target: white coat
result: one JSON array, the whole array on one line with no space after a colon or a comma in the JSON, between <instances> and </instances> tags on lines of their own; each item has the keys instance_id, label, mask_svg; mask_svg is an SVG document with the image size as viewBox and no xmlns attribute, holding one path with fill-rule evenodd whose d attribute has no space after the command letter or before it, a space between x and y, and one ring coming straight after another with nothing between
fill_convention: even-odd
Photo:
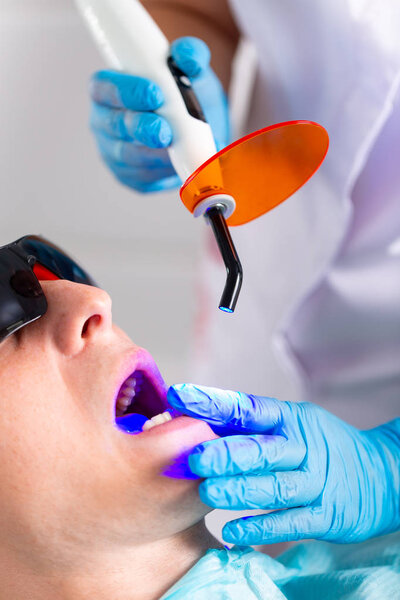
<instances>
[{"instance_id":1,"label":"white coat","mask_svg":"<svg viewBox=\"0 0 400 600\"><path fill-rule=\"evenodd\" d=\"M211 242L202 266L204 284L197 328L197 382L276 397L286 400L311 400L359 427L373 426L400 415L400 0L245 0L230 0L241 32L253 41L258 52L259 70L249 114L249 131L280 121L308 119L321 123L330 135L330 150L320 171L291 199L256 221L231 231L244 267L243 291L234 316L215 310L224 282L224 273Z\"/></svg>"}]
</instances>

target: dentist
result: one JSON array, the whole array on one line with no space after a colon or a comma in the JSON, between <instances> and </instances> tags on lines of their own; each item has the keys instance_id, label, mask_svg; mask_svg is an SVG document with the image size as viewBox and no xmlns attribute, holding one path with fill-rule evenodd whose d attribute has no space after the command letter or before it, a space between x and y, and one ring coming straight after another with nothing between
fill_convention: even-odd
<instances>
[{"instance_id":1,"label":"dentist","mask_svg":"<svg viewBox=\"0 0 400 600\"><path fill-rule=\"evenodd\" d=\"M250 131L277 121L308 119L320 122L330 134L331 148L324 165L314 179L289 202L234 234L244 264L258 266L254 273L246 268L248 293L241 296L242 313L228 322L204 301L202 320L205 324L199 346L205 348L198 378L223 387L240 387L296 399L299 403L187 385L172 388L169 395L171 404L210 423L223 438L198 447L190 459L191 469L206 480L199 486L202 500L214 507L276 509L273 513L234 522L224 528L224 539L247 545L312 537L339 542L355 542L400 528L400 419L400 202L400 181L397 161L400 151L400 3L362 2L358 0L295 3L290 0L217 2L143 2L172 40L186 31L205 40L211 48L219 80L209 65L210 53L205 43L190 36L176 40L170 48L176 63L189 75L220 148L230 141L228 107L222 83L227 87L239 35L250 37L257 51L259 66L247 126ZM167 189L179 184L165 149L174 139L169 124L154 112L163 102L162 91L153 82L123 73L103 71L94 76L92 84L92 128L105 163L122 183L144 193ZM204 269L212 274L214 257L208 254Z\"/></svg>"}]
</instances>

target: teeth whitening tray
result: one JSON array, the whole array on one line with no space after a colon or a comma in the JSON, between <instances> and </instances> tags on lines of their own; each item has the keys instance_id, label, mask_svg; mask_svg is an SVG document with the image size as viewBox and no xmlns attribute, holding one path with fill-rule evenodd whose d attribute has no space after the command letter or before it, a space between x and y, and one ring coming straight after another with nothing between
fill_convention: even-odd
<instances>
[{"instance_id":1,"label":"teeth whitening tray","mask_svg":"<svg viewBox=\"0 0 400 600\"><path fill-rule=\"evenodd\" d=\"M75 0L99 48L110 67L153 80L163 91L165 103L156 111L168 120L172 127L173 143L168 149L171 162L183 182L180 192L182 202L195 217L203 216L210 223L227 270L227 277L219 308L227 312L234 312L242 282L242 267L227 226L244 224L264 214L288 198L310 178L322 163L328 148L328 136L324 128L315 123L307 121L295 121L277 124L257 131L231 144L217 153L211 129L205 119L189 80L177 66L170 55L170 43L138 0Z\"/></svg>"}]
</instances>

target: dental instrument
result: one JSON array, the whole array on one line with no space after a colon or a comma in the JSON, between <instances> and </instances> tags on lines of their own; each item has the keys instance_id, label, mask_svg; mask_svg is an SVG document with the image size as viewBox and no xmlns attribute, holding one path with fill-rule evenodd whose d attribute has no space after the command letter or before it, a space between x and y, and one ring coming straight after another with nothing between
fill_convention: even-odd
<instances>
[{"instance_id":1,"label":"dental instrument","mask_svg":"<svg viewBox=\"0 0 400 600\"><path fill-rule=\"evenodd\" d=\"M183 182L180 194L183 203L195 217L203 216L211 226L227 270L227 277L219 308L226 312L233 312L241 289L243 270L227 225L237 225L249 222L281 203L306 182L317 169L325 156L328 146L327 132L316 123L304 121L289 122L263 129L237 141L217 153L212 131L204 116L189 79L178 67L171 56L169 42L138 0L75 0L104 57L113 68L126 71L153 80L162 90L166 102L156 111L172 125L173 141L168 150L172 164Z\"/></svg>"}]
</instances>

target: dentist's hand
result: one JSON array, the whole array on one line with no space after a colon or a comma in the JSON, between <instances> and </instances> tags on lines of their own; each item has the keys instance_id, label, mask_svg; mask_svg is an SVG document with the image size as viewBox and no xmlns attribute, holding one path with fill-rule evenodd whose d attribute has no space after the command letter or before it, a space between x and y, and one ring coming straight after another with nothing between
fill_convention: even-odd
<instances>
[{"instance_id":1,"label":"dentist's hand","mask_svg":"<svg viewBox=\"0 0 400 600\"><path fill-rule=\"evenodd\" d=\"M189 457L189 465L193 472L206 479L200 484L200 496L203 502L215 508L234 509L278 509L267 514L230 521L224 528L223 535L225 541L243 545L253 545L309 538L322 539L341 543L361 541L368 538L400 529L400 418L368 431L361 431L345 423L318 406L307 403L280 402L274 399L190 385L178 385L169 389L168 398L171 405L186 414L207 421L219 436L228 436L198 445Z\"/></svg>"},{"instance_id":2,"label":"dentist's hand","mask_svg":"<svg viewBox=\"0 0 400 600\"><path fill-rule=\"evenodd\" d=\"M168 122L155 112L164 102L162 90L153 82L147 79L114 71L100 71L93 76L91 84L92 109L91 114L91 128L95 136L99 151L107 165L120 182L140 192L152 192L178 187L180 181L172 166L166 148L173 142L173 133ZM218 150L229 143L229 117L226 96L219 80L209 65L210 52L204 41L191 37L183 37L171 44L171 54L177 64L189 77L207 120L211 126Z\"/></svg>"}]
</instances>

